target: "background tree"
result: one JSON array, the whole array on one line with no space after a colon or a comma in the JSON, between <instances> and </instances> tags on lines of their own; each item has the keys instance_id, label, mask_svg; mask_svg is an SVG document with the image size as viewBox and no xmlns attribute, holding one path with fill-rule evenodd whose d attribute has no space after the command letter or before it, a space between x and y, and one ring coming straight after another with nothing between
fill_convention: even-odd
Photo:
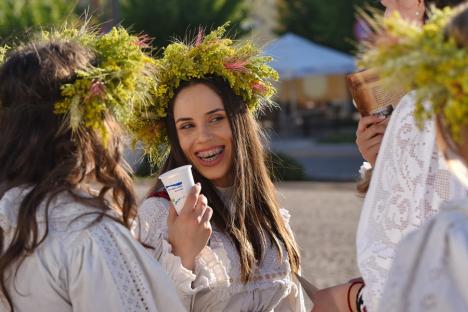
<instances>
[{"instance_id":1,"label":"background tree","mask_svg":"<svg viewBox=\"0 0 468 312\"><path fill-rule=\"evenodd\" d=\"M77 3L75 1L67 0L0 0L0 41L4 42L15 38L15 36L23 32L27 29L42 26L40 27L45 27L61 23L66 20L75 17L74 9Z\"/></svg>"},{"instance_id":2,"label":"background tree","mask_svg":"<svg viewBox=\"0 0 468 312\"><path fill-rule=\"evenodd\" d=\"M276 30L276 34L283 34L287 32L291 32L309 39L317 43L321 44L346 52L352 52L355 40L353 32L356 20L355 15L356 7L362 7L367 5L378 6L375 0L278 0L278 26Z\"/></svg>"},{"instance_id":3,"label":"background tree","mask_svg":"<svg viewBox=\"0 0 468 312\"><path fill-rule=\"evenodd\" d=\"M165 46L172 38L184 38L188 31L191 31L193 35L200 25L205 27L209 30L223 24L227 21L231 21L231 30L235 34L240 35L244 32L240 26L242 22L246 19L248 12L246 1L240 0L134 0L122 0L121 5L121 12L124 26L130 26L133 31L142 31L154 38L153 45L159 48Z\"/></svg>"}]
</instances>

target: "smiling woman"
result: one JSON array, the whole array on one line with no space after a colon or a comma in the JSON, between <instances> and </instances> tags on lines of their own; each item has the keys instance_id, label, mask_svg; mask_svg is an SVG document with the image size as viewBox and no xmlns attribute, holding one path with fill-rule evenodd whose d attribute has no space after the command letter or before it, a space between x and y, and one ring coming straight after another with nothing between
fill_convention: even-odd
<instances>
[{"instance_id":1,"label":"smiling woman","mask_svg":"<svg viewBox=\"0 0 468 312\"><path fill-rule=\"evenodd\" d=\"M196 183L179 216L166 198L165 189L160 181L156 182L148 199L144 201L139 211L141 239L153 248L152 253L163 265L176 284L181 298L191 311L304 311L304 304L300 287L295 277L299 270L299 257L297 245L289 226L289 215L286 209L280 209L276 197L276 191L267 171L261 130L253 114L260 107L264 100L268 101L274 90L268 80L277 74L265 63L269 60L249 43L233 47L231 40L222 37L224 28L220 28L205 37L201 32L190 46L178 42L168 46L159 65L163 68L157 89L162 94L153 111L135 122L140 134L149 134L148 129L159 129L150 137L144 137L149 153L162 150L154 147L164 143L161 133L167 134L169 153L159 174L187 164L192 165ZM150 123L156 114L161 116L162 123ZM141 119L146 126L141 127Z\"/></svg>"},{"instance_id":2,"label":"smiling woman","mask_svg":"<svg viewBox=\"0 0 468 312\"><path fill-rule=\"evenodd\" d=\"M231 186L233 181L232 170L232 133L223 103L223 101L210 84L201 82L195 82L181 90L175 99L173 107L173 115L175 122L175 126L180 146L186 158L193 164L200 174L212 182L216 187L227 187Z\"/></svg>"}]
</instances>

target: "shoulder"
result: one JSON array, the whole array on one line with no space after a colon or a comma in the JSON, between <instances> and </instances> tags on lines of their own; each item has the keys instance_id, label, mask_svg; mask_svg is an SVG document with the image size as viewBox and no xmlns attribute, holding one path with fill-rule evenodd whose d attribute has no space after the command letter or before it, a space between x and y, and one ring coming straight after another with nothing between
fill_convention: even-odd
<instances>
[{"instance_id":1,"label":"shoulder","mask_svg":"<svg viewBox=\"0 0 468 312\"><path fill-rule=\"evenodd\" d=\"M438 225L442 226L447 229L448 236L457 237L457 236L465 241L468 241L468 200L457 200L446 202L441 205L441 210L439 214L434 217L434 222Z\"/></svg>"},{"instance_id":2,"label":"shoulder","mask_svg":"<svg viewBox=\"0 0 468 312\"><path fill-rule=\"evenodd\" d=\"M408 131L413 131L419 133L417 134L423 133L428 131L426 130L433 128L433 121L426 121L423 125L423 130L418 126L414 117L414 113L416 108L416 95L414 91L409 93L403 97L391 116L390 124L388 125L395 124L399 128Z\"/></svg>"},{"instance_id":3,"label":"shoulder","mask_svg":"<svg viewBox=\"0 0 468 312\"><path fill-rule=\"evenodd\" d=\"M454 248L458 250L466 250L468 245L468 201L451 202L445 203L440 213L431 219L418 230L411 233L403 239L401 249L408 250L412 250L416 246L423 245L425 250L436 250L437 254L445 245L459 246Z\"/></svg>"},{"instance_id":4,"label":"shoulder","mask_svg":"<svg viewBox=\"0 0 468 312\"><path fill-rule=\"evenodd\" d=\"M167 216L169 211L169 207L170 203L169 200L163 197L158 197L152 196L154 197L149 197L144 200L140 206L138 210L138 215L140 219L162 216Z\"/></svg>"},{"instance_id":5,"label":"shoulder","mask_svg":"<svg viewBox=\"0 0 468 312\"><path fill-rule=\"evenodd\" d=\"M167 219L169 214L170 202L166 199L162 197L149 197L143 201L138 210L137 222L135 224L132 230L135 237L139 237L146 242L153 236L158 236L158 233L165 232L167 231Z\"/></svg>"},{"instance_id":6,"label":"shoulder","mask_svg":"<svg viewBox=\"0 0 468 312\"><path fill-rule=\"evenodd\" d=\"M392 115L393 116L395 115L393 114L399 115L403 113L406 113L414 111L416 100L415 96L415 92L413 91L414 92L409 92L409 93L402 97L399 103L395 109Z\"/></svg>"}]
</instances>

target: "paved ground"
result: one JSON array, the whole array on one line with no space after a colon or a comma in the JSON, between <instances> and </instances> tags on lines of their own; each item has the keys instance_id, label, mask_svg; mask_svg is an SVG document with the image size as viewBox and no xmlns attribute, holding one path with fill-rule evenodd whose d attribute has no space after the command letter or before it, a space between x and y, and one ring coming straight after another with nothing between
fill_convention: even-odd
<instances>
[{"instance_id":1,"label":"paved ground","mask_svg":"<svg viewBox=\"0 0 468 312\"><path fill-rule=\"evenodd\" d=\"M355 244L354 240L361 204L361 200L354 191L354 183L328 183L306 182L279 183L278 188L281 195L280 199L282 206L290 210L292 216L291 224L301 248L303 267L303 274L313 283L320 288L337 284L358 276L355 258ZM139 182L137 186L138 194L144 194L148 184Z\"/></svg>"}]
</instances>

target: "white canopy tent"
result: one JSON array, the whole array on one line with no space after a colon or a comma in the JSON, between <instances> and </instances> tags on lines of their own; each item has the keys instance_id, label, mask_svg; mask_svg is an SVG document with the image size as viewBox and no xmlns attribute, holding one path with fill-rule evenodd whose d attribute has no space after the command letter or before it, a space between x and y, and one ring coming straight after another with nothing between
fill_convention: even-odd
<instances>
[{"instance_id":1,"label":"white canopy tent","mask_svg":"<svg viewBox=\"0 0 468 312\"><path fill-rule=\"evenodd\" d=\"M353 57L344 53L314 43L304 38L292 33L287 33L266 46L264 53L273 57L275 59L271 62L271 66L279 72L282 79L288 79L301 78L306 76L317 75L345 74L355 71L355 61Z\"/></svg>"},{"instance_id":2,"label":"white canopy tent","mask_svg":"<svg viewBox=\"0 0 468 312\"><path fill-rule=\"evenodd\" d=\"M331 100L342 99L348 96L345 84L344 75L355 71L356 69L354 57L345 53L326 47L319 45L292 33L287 33L273 41L265 47L264 54L274 57L270 65L279 72L281 85L278 88L278 100L281 99L285 104L290 105L288 110L284 110L280 117L281 128L290 129L292 124L299 126L303 123L304 118L298 110L299 103L309 108L310 103L318 99L322 100L326 98ZM336 78L342 76L342 78Z\"/></svg>"}]
</instances>

